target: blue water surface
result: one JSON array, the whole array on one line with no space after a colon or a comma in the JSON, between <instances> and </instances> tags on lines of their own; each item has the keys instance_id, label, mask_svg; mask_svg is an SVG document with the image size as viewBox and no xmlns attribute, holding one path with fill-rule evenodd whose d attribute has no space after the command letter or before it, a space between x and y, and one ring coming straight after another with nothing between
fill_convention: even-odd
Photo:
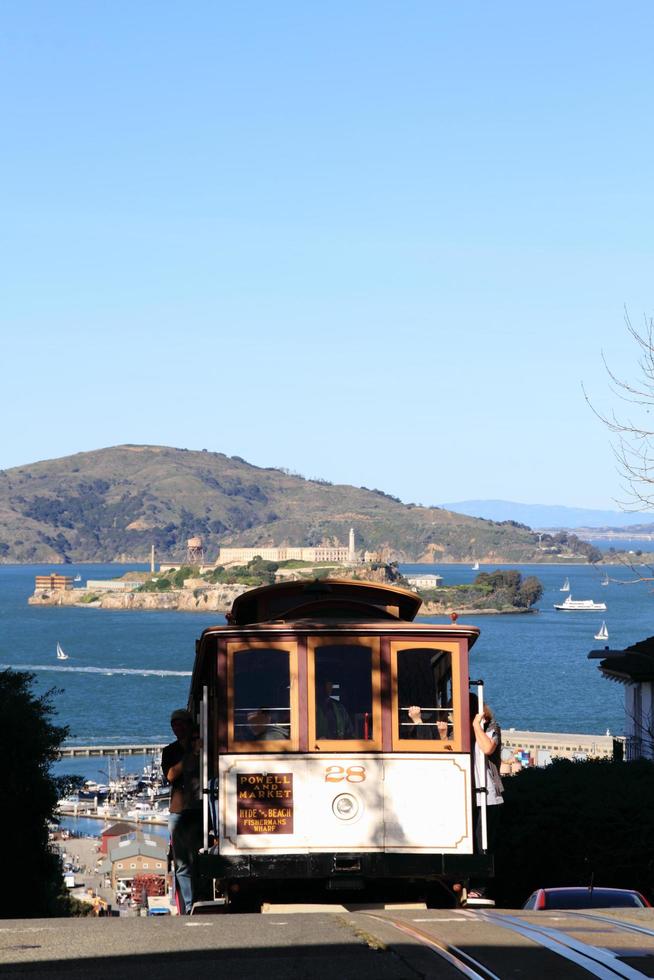
<instances>
[{"instance_id":1,"label":"blue water surface","mask_svg":"<svg viewBox=\"0 0 654 980\"><path fill-rule=\"evenodd\" d=\"M196 639L205 627L225 621L221 614L147 611L106 611L95 608L35 607L27 605L36 574L52 571L50 566L0 566L0 665L35 671L37 691L60 687L54 699L59 721L70 727L70 740L80 743L168 742L170 735L168 720L172 708L186 704ZM484 677L487 695L503 727L557 732L622 733L624 725L622 686L603 679L587 652L602 645L592 638L605 618L610 632L610 647L620 648L654 633L654 596L648 583L600 585L605 568L539 565L518 567L524 575L536 574L546 587L537 613L526 615L460 617L480 627L481 634L471 653L471 675ZM606 601L607 613L567 613L554 611L553 604L565 598L559 590L567 574L574 597ZM403 572L439 572L447 583L472 582L476 574L468 565L402 565ZM84 565L65 567L66 575L80 573L83 578L109 578L142 566ZM609 567L610 578L623 581L635 577L622 567ZM70 656L66 663L56 662L55 650L58 640ZM483 566L482 571L511 566Z\"/></svg>"},{"instance_id":2,"label":"blue water surface","mask_svg":"<svg viewBox=\"0 0 654 980\"><path fill-rule=\"evenodd\" d=\"M79 744L164 742L170 738L169 718L172 708L186 705L196 639L205 627L226 621L217 613L187 613L160 611L112 611L89 607L50 607L28 606L27 600L34 588L34 576L52 571L50 566L0 566L0 666L34 670L38 692L54 686L61 689L55 698L59 722L70 726L70 740ZM66 575L80 574L84 583L87 578L111 578L143 566L75 565L64 568ZM57 641L70 657L65 663L56 660Z\"/></svg>"}]
</instances>

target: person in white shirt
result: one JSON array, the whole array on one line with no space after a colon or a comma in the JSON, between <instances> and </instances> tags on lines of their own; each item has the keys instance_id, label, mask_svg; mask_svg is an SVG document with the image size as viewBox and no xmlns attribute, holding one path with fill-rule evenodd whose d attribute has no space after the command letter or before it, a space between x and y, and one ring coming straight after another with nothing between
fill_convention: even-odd
<instances>
[{"instance_id":1,"label":"person in white shirt","mask_svg":"<svg viewBox=\"0 0 654 980\"><path fill-rule=\"evenodd\" d=\"M476 695L470 694L470 712L472 719L472 730L474 735L473 762L476 803L475 824L475 843L477 852L483 852L481 811L484 783L486 791L486 810L487 840L486 853L493 854L497 839L503 801L503 785L499 774L501 751L501 729L487 703L479 713ZM484 888L472 886L468 892L468 899L484 898Z\"/></svg>"}]
</instances>

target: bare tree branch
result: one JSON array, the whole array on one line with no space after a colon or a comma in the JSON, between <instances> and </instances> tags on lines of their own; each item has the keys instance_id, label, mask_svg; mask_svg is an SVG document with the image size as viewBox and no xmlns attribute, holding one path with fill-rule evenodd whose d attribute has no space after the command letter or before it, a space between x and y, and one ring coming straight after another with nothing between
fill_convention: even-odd
<instances>
[{"instance_id":1,"label":"bare tree branch","mask_svg":"<svg viewBox=\"0 0 654 980\"><path fill-rule=\"evenodd\" d=\"M638 417L654 411L654 319L645 317L642 328L638 330L634 327L625 308L625 322L628 333L639 349L638 367L639 379L635 382L625 380L616 375L602 351L602 358L609 380L609 388L613 395L637 412L636 417L629 412L623 416L612 409L609 413L604 413L595 408L584 386L582 388L585 400L595 415L609 431L616 436L611 446L625 499L616 502L625 510L637 512L654 509L654 416L651 420Z\"/></svg>"}]
</instances>

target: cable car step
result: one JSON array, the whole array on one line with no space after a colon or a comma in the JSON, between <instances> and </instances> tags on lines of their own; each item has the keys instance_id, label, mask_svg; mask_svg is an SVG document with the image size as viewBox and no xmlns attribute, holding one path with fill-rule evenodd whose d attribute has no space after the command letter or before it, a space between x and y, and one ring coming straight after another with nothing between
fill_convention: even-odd
<instances>
[{"instance_id":1,"label":"cable car step","mask_svg":"<svg viewBox=\"0 0 654 980\"><path fill-rule=\"evenodd\" d=\"M334 855L332 861L332 870L336 873L361 873L361 862L360 858L347 855L345 856L340 856Z\"/></svg>"}]
</instances>

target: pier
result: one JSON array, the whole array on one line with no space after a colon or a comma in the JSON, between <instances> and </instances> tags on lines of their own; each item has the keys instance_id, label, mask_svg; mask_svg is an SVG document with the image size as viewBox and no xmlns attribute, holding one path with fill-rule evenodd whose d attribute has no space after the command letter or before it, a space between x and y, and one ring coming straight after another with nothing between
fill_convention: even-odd
<instances>
[{"instance_id":1,"label":"pier","mask_svg":"<svg viewBox=\"0 0 654 980\"><path fill-rule=\"evenodd\" d=\"M544 764L554 758L612 758L616 749L616 744L624 746L625 740L623 736L541 732L526 731L509 728L502 731L502 747L532 755L536 764ZM142 744L100 745L80 745L64 744L60 750L60 758L83 758L113 756L147 756L160 754L164 746L163 742Z\"/></svg>"},{"instance_id":2,"label":"pier","mask_svg":"<svg viewBox=\"0 0 654 980\"><path fill-rule=\"evenodd\" d=\"M536 765L544 765L555 758L579 759L586 758L612 758L616 753L616 743L620 746L623 752L626 739L622 736L614 736L610 734L601 735L523 731L510 728L502 730L502 746L515 752L530 753Z\"/></svg>"},{"instance_id":3,"label":"pier","mask_svg":"<svg viewBox=\"0 0 654 980\"><path fill-rule=\"evenodd\" d=\"M65 744L60 747L59 752L60 758L83 758L113 756L140 756L157 755L161 753L165 743L148 743L143 744L101 745L79 745Z\"/></svg>"}]
</instances>

